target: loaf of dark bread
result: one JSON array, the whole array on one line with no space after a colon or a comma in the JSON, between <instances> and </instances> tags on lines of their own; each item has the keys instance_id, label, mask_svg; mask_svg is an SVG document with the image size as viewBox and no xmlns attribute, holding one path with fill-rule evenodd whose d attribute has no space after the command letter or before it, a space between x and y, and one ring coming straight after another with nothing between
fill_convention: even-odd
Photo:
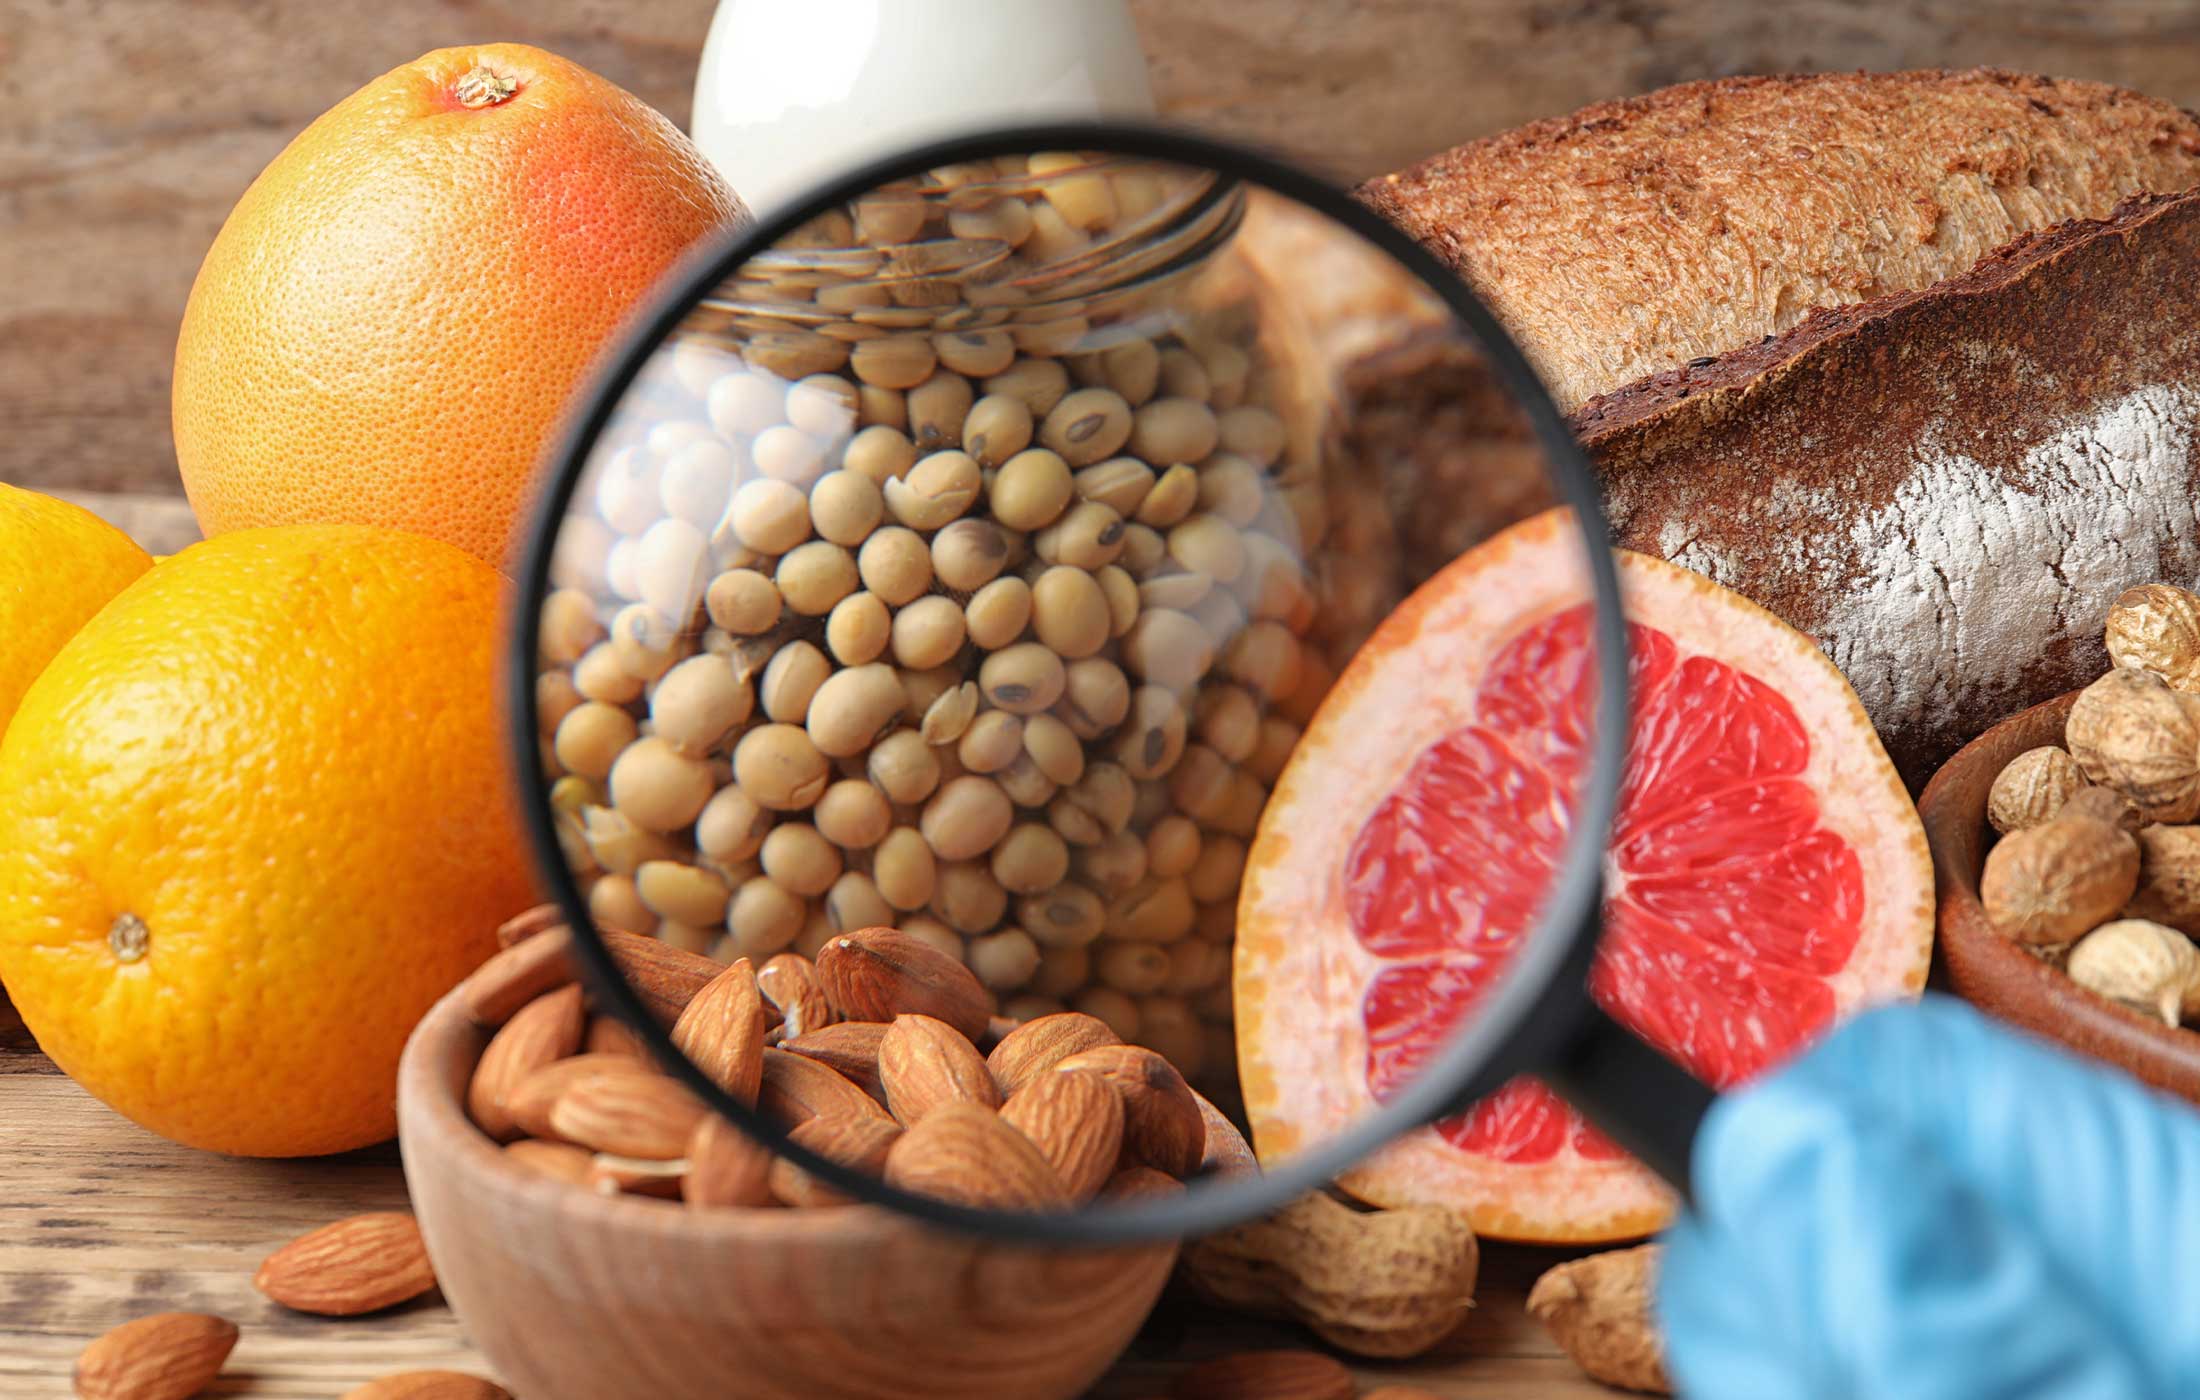
<instances>
[{"instance_id":1,"label":"loaf of dark bread","mask_svg":"<svg viewBox=\"0 0 2200 1400\"><path fill-rule=\"evenodd\" d=\"M1977 71L1724 80L1686 85L1489 138L1362 187L1360 197L1435 250L1487 298L1539 368L1598 464L1618 541L1709 574L1814 635L1855 684L1904 775L1917 784L1957 745L2003 713L2082 683L2101 668L2100 619L2121 587L2157 577L2190 584L2200 570L2200 370L2189 302L2200 254L2200 169L2200 122L2171 106L2103 85ZM1359 395L1351 453L1441 483L1486 449L1491 432L1460 407L1483 396L1474 370L1441 337L1395 333L1343 371ZM1419 547L1434 557L1453 546L1435 509Z\"/></svg>"}]
</instances>

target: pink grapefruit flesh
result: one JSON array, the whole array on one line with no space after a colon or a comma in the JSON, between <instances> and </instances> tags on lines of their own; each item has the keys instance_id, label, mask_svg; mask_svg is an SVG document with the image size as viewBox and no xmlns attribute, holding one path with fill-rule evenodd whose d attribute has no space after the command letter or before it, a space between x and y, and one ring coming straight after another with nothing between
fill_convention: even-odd
<instances>
[{"instance_id":1,"label":"pink grapefruit flesh","mask_svg":"<svg viewBox=\"0 0 2200 1400\"><path fill-rule=\"evenodd\" d=\"M1589 760L1595 674L1587 584L1571 517L1556 511L1518 525L1456 561L1405 602L1358 653L1310 726L1265 813L1241 893L1234 983L1241 1073L1257 1151L1271 1163L1336 1135L1411 1078L1500 975L1552 888ZM1605 864L1605 931L1589 990L1608 1011L1716 1086L1734 1085L1792 1053L1842 1015L1922 988L1932 939L1931 862L1914 808L1851 689L1814 643L1755 605L1693 573L1643 555L1617 555L1630 627L1631 757ZM1344 1188L1378 1206L1441 1203L1469 1209L1481 1234L1534 1242L1599 1242L1648 1234L1669 1217L1670 1193L1539 1084L1522 1079L1463 1113L1393 1144L1343 1178Z\"/></svg>"}]
</instances>

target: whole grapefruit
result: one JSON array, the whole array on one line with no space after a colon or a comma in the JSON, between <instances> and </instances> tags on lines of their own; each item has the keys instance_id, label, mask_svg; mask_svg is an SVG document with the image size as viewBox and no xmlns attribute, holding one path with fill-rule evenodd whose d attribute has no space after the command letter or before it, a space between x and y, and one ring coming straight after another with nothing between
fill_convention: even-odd
<instances>
[{"instance_id":1,"label":"whole grapefruit","mask_svg":"<svg viewBox=\"0 0 2200 1400\"><path fill-rule=\"evenodd\" d=\"M1256 1147L1264 1161L1286 1157L1340 1131L1413 1076L1500 976L1549 893L1589 755L1595 662L1586 576L1571 516L1555 511L1522 522L1458 558L1408 599L1353 657L1295 751L1263 816L1241 890L1233 985L1241 1076ZM1796 1052L1841 1016L1922 990L1935 924L1931 862L1918 815L1851 687L1810 639L1709 579L1645 555L1616 556L1629 627L1632 723L1627 773L1604 867L1604 932L1588 990L1613 1016L1715 1086L1733 1085ZM1345 1190L1382 1207L1440 1203L1469 1211L1477 1234L1538 1243L1602 1243L1659 1229L1672 1207L1666 1188L1538 1083L1518 1079L1466 1111L1405 1137L1339 1178Z\"/></svg>"},{"instance_id":2,"label":"whole grapefruit","mask_svg":"<svg viewBox=\"0 0 2200 1400\"><path fill-rule=\"evenodd\" d=\"M0 483L0 637L7 639L0 646L0 734L4 734L21 697L57 651L117 593L151 566L150 557L123 533L82 508L58 499Z\"/></svg>"},{"instance_id":3,"label":"whole grapefruit","mask_svg":"<svg viewBox=\"0 0 2200 1400\"><path fill-rule=\"evenodd\" d=\"M0 749L0 975L42 1047L89 1091L143 1126L188 1145L250 1156L295 1156L354 1149L392 1135L398 1053L421 1013L494 950L497 922L533 901L494 705L500 577L487 565L442 542L367 526L323 526L241 531L189 548L126 588L67 644L28 691Z\"/></svg>"},{"instance_id":4,"label":"whole grapefruit","mask_svg":"<svg viewBox=\"0 0 2200 1400\"><path fill-rule=\"evenodd\" d=\"M681 131L637 98L578 65L526 45L487 45L434 51L371 82L312 123L252 182L216 238L190 294L177 347L172 404L175 444L186 490L205 533L293 523L369 523L432 535L496 564L507 557L535 469L595 355L633 307L698 238L746 219L745 209Z\"/></svg>"}]
</instances>

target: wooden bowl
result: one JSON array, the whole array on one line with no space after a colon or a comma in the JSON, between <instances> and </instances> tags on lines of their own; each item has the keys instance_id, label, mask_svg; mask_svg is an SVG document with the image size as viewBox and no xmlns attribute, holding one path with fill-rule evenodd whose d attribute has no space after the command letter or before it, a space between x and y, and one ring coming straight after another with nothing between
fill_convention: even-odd
<instances>
[{"instance_id":1,"label":"wooden bowl","mask_svg":"<svg viewBox=\"0 0 2200 1400\"><path fill-rule=\"evenodd\" d=\"M1980 903L1979 884L1989 837L1986 808L1990 786L2007 762L2028 749L2063 742L2065 721L2076 696L2074 692L2019 713L1991 729L1950 758L1927 785L1918 807L1934 857L1938 894L1939 944L1951 984L1962 996L1993 1015L2123 1069L2150 1085L2200 1104L2200 1034L2167 1025L2090 993L1993 930Z\"/></svg>"},{"instance_id":2,"label":"wooden bowl","mask_svg":"<svg viewBox=\"0 0 2200 1400\"><path fill-rule=\"evenodd\" d=\"M400 1068L399 1115L404 1171L444 1295L507 1385L530 1400L882 1400L937 1396L971 1400L1043 1400L1080 1394L1120 1355L1151 1309L1176 1259L1174 1243L1107 1252L1023 1250L930 1230L876 1207L691 1211L664 1201L593 1196L568 1184L512 1168L463 1113L463 1092L487 1040L452 995L433 1008L411 1037Z\"/></svg>"}]
</instances>

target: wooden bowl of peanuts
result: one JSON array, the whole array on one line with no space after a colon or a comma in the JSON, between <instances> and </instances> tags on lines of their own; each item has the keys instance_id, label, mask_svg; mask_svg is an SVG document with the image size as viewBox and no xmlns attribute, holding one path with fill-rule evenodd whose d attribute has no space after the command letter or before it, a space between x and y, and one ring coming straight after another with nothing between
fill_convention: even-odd
<instances>
[{"instance_id":1,"label":"wooden bowl of peanuts","mask_svg":"<svg viewBox=\"0 0 2200 1400\"><path fill-rule=\"evenodd\" d=\"M1956 754L1936 773L1920 799L1919 810L1934 857L1939 905L1939 944L1950 984L1959 994L1998 1018L2123 1069L2153 1086L2200 1104L2200 1035L2089 991L1993 925L1981 900L1981 879L1994 834L1988 819L1988 801L1996 779L2020 754L2065 742L2065 726L2079 691L2025 710L1993 727Z\"/></svg>"},{"instance_id":2,"label":"wooden bowl of peanuts","mask_svg":"<svg viewBox=\"0 0 2200 1400\"><path fill-rule=\"evenodd\" d=\"M613 1023L591 1013L567 959L568 932L543 910L507 926L508 947L421 1021L400 1069L401 1148L413 1200L445 1295L504 1380L532 1400L903 1397L1067 1397L1083 1392L1119 1355L1151 1309L1177 1257L1173 1243L1106 1251L1027 1250L936 1231L877 1207L850 1203L709 1114ZM908 936L880 928L849 934L810 960L784 953L759 974L633 935L607 934L615 958L692 1059L824 1154L874 1164L894 1183L978 1204L1029 1205L1175 1187L1148 1162L1167 1162L1173 1176L1250 1163L1243 1140L1155 1054L1119 1043L1103 1023L1071 1012L1016 1026L992 1018L992 997L964 969Z\"/></svg>"}]
</instances>

